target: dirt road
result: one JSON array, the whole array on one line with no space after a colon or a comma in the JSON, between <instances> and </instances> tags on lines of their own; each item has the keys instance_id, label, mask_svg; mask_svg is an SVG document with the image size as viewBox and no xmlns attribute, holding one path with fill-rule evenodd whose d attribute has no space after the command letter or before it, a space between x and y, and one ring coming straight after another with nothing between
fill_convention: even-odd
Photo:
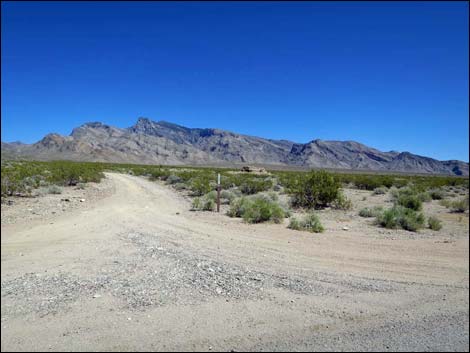
<instances>
[{"instance_id":1,"label":"dirt road","mask_svg":"<svg viewBox=\"0 0 470 353\"><path fill-rule=\"evenodd\" d=\"M45 221L40 220L2 226L1 351L168 350L210 350L217 351L274 350L317 351L340 350L469 350L469 258L468 235L447 243L442 238L383 238L355 230L313 234L289 230L283 225L270 224L248 225L221 214L189 211L188 201L163 185L130 175L107 174L107 182L114 184L114 193L82 209Z\"/></svg>"}]
</instances>

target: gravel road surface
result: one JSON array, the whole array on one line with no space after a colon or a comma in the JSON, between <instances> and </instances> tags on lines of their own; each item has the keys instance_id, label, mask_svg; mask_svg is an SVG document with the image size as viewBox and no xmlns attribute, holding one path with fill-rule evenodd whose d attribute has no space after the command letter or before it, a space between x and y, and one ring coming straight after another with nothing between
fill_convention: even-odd
<instances>
[{"instance_id":1,"label":"gravel road surface","mask_svg":"<svg viewBox=\"0 0 470 353\"><path fill-rule=\"evenodd\" d=\"M289 230L285 224L249 225L221 214L189 211L189 201L164 185L129 175L107 173L105 181L112 191L99 199L84 203L78 208L47 219L36 218L32 220L2 225L1 250L1 351L105 351L130 350L279 351L390 350L469 351L469 250L468 235L453 238L452 243L438 237L381 237L380 233L356 228L314 234Z\"/></svg>"}]
</instances>

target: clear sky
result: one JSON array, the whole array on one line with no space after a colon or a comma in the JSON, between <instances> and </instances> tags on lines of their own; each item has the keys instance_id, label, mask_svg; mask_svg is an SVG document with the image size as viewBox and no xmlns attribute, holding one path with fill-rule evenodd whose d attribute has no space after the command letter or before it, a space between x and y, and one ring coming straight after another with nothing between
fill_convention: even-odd
<instances>
[{"instance_id":1,"label":"clear sky","mask_svg":"<svg viewBox=\"0 0 470 353\"><path fill-rule=\"evenodd\" d=\"M215 127L256 136L305 142L318 138L328 140L354 140L385 151L391 150L406 151L439 159L458 159L468 161L469 7L467 2L170 2L2 2L1 103L2 141L35 142L51 131L68 135L74 127L89 121L98 121L120 127L129 127L140 116L169 121L190 127Z\"/></svg>"}]
</instances>

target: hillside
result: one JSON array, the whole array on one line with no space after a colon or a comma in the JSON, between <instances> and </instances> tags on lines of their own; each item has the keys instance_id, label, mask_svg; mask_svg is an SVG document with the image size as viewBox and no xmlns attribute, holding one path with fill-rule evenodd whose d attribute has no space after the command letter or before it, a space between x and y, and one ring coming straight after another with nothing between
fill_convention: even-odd
<instances>
[{"instance_id":1,"label":"hillside","mask_svg":"<svg viewBox=\"0 0 470 353\"><path fill-rule=\"evenodd\" d=\"M215 128L189 128L164 121L153 121L147 118L139 118L133 126L126 128L113 127L99 122L87 123L74 129L69 137L52 133L33 144L9 143L1 142L2 158L26 158L42 160L64 159L80 161L90 161L180 165L184 164L201 165L239 165L247 163L281 166L288 166L376 171L388 171L414 173L461 175L467 176L469 172L468 163L455 160L441 161L407 152L400 153L395 151L383 152L354 141L327 141L316 139L304 144L285 140L273 140L240 134Z\"/></svg>"}]
</instances>

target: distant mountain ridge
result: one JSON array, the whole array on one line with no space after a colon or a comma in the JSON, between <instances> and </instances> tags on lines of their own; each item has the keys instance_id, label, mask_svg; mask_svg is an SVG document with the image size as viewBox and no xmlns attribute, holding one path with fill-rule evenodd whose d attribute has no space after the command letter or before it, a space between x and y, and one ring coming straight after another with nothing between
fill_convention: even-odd
<instances>
[{"instance_id":1,"label":"distant mountain ridge","mask_svg":"<svg viewBox=\"0 0 470 353\"><path fill-rule=\"evenodd\" d=\"M133 126L126 128L118 128L98 122L86 123L74 129L69 137L53 133L49 134L35 144L23 144L18 142L1 144L2 158L26 158L42 160L67 159L81 161L91 161L154 164L190 165L217 165L226 166L250 163L278 166L292 166L310 168L329 168L371 171L385 171L469 176L469 164L458 160L440 161L406 152L399 153L395 151L383 152L354 141L327 141L316 139L306 143L297 143L286 140L274 140L240 134L215 128L190 128L164 121L153 121L147 118L139 118Z\"/></svg>"}]
</instances>

